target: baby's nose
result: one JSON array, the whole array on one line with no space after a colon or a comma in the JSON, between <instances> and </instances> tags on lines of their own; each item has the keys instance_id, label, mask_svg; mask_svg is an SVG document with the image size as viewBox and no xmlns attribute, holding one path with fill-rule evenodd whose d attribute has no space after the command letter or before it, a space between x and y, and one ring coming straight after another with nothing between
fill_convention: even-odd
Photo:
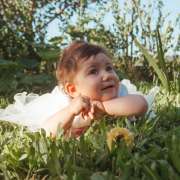
<instances>
[{"instance_id":1,"label":"baby's nose","mask_svg":"<svg viewBox=\"0 0 180 180\"><path fill-rule=\"evenodd\" d=\"M110 79L111 78L111 74L107 72L104 72L102 75L102 80L105 81Z\"/></svg>"}]
</instances>

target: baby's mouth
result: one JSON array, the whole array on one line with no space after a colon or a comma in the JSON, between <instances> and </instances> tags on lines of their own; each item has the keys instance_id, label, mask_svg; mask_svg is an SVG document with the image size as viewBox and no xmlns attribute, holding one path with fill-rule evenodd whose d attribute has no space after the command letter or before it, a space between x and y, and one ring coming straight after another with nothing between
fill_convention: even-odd
<instances>
[{"instance_id":1,"label":"baby's mouth","mask_svg":"<svg viewBox=\"0 0 180 180\"><path fill-rule=\"evenodd\" d=\"M106 85L108 86L104 86L101 90L103 91L109 89L114 88L114 85Z\"/></svg>"}]
</instances>

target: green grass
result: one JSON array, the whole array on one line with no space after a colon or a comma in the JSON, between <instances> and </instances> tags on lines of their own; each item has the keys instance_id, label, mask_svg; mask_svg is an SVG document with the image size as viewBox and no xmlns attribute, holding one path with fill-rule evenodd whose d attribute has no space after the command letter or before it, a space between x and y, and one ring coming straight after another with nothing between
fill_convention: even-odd
<instances>
[{"instance_id":1,"label":"green grass","mask_svg":"<svg viewBox=\"0 0 180 180\"><path fill-rule=\"evenodd\" d=\"M56 139L52 139L46 136L44 131L33 133L29 132L26 128L0 121L0 179L52 179L95 180L125 179L130 180L142 179L146 180L150 179L155 180L176 180L180 179L180 100L180 96L175 90L168 93L162 89L156 99L155 105L156 117L151 120L147 116L140 118L135 122L131 122L126 118L119 118L105 117L91 127L84 136L79 139L64 139L61 135L61 131ZM134 135L134 145L130 147L126 146L122 139L117 139L110 152L107 146L106 139L106 133L114 127L127 127ZM1 106L3 107L9 102L1 97ZM140 89L148 90L142 83Z\"/></svg>"}]
</instances>

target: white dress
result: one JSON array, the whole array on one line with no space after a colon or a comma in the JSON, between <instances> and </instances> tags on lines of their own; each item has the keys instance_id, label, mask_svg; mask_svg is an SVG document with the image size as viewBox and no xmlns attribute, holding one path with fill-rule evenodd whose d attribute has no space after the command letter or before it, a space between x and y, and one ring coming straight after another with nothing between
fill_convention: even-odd
<instances>
[{"instance_id":1,"label":"white dress","mask_svg":"<svg viewBox=\"0 0 180 180\"><path fill-rule=\"evenodd\" d=\"M51 93L47 93L43 95L39 96L38 94L34 94L32 93L28 94L25 92L16 94L14 97L15 102L14 103L9 105L4 109L0 109L0 120L8 121L11 122L16 123L20 125L26 126L32 131L36 131L43 127L43 123L52 115L69 104L70 100L70 98L57 86L56 86ZM152 109L152 105L154 101L154 99L156 95L159 91L159 87L155 87L151 89L148 95L144 95L141 92L137 91L137 90L136 86L132 84L129 80L125 79L121 81L118 95L121 96L125 96L128 94L140 94L144 96L146 98L148 105L148 109L147 113ZM72 124L76 127L80 126L79 116L76 116Z\"/></svg>"}]
</instances>

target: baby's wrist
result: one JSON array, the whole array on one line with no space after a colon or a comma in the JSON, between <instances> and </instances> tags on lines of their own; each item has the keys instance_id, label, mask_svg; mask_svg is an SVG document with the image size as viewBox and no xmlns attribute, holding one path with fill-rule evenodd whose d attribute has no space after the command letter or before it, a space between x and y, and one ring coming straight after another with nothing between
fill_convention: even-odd
<instances>
[{"instance_id":1,"label":"baby's wrist","mask_svg":"<svg viewBox=\"0 0 180 180\"><path fill-rule=\"evenodd\" d=\"M102 101L102 105L104 109L104 113L109 115L115 115L113 114L112 114L111 109L113 107L109 106L109 102L108 101L104 101L103 103Z\"/></svg>"}]
</instances>

